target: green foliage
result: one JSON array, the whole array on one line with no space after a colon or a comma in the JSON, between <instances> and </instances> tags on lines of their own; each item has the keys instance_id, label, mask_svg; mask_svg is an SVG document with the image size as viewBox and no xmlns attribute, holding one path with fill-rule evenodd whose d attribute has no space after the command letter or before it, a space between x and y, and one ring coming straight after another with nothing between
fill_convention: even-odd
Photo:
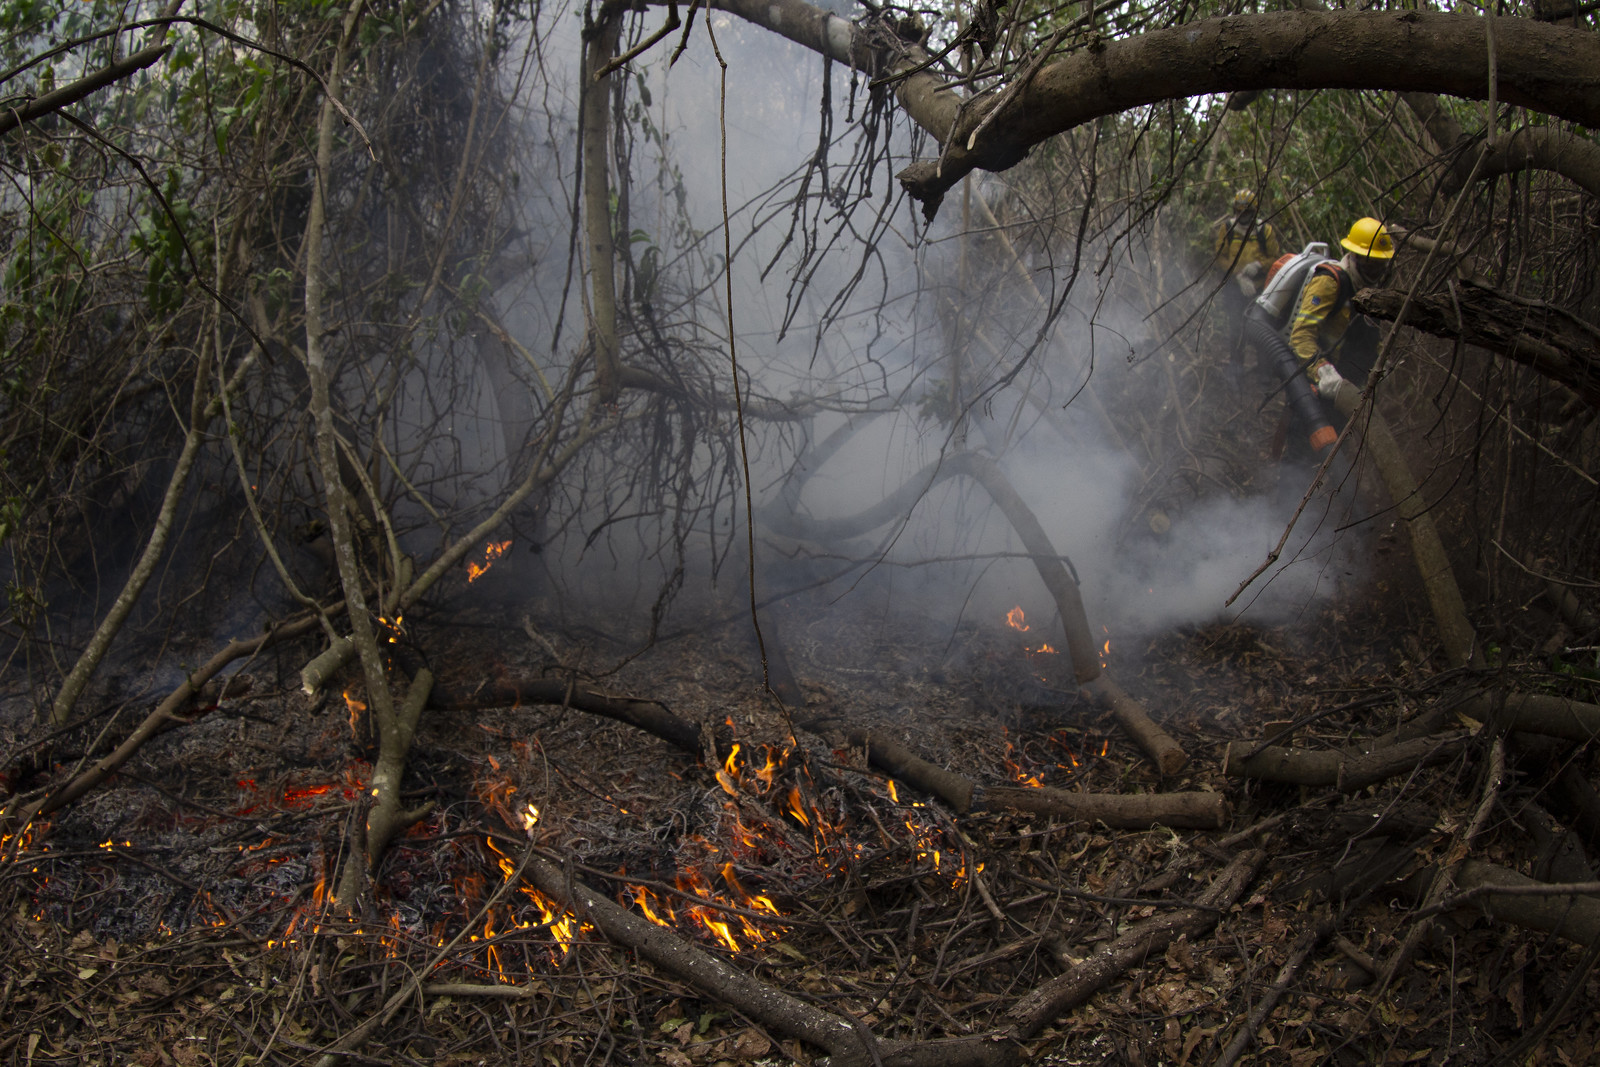
<instances>
[{"instance_id":1,"label":"green foliage","mask_svg":"<svg viewBox=\"0 0 1600 1067\"><path fill-rule=\"evenodd\" d=\"M55 175L46 180L16 235L15 243L5 253L3 272L5 299L0 305L0 331L18 327L37 331L67 322L82 306L86 293L89 253L82 239L82 212L89 207L90 192ZM0 369L0 383L9 391L19 388L13 378L12 351Z\"/></svg>"},{"instance_id":2,"label":"green foliage","mask_svg":"<svg viewBox=\"0 0 1600 1067\"><path fill-rule=\"evenodd\" d=\"M183 189L178 168L168 170L161 197L150 196L147 213L139 218L130 239L133 249L145 256L148 262L145 297L150 310L157 316L169 315L182 304L191 272L187 232L195 228L196 211L182 195Z\"/></svg>"}]
</instances>

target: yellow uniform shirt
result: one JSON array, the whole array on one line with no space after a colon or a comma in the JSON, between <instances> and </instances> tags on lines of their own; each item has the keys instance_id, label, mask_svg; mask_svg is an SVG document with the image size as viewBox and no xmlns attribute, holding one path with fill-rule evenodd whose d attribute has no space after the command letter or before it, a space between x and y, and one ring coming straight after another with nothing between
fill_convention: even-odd
<instances>
[{"instance_id":1,"label":"yellow uniform shirt","mask_svg":"<svg viewBox=\"0 0 1600 1067\"><path fill-rule=\"evenodd\" d=\"M1214 266L1225 274L1241 271L1251 263L1259 263L1265 272L1280 255L1279 241L1274 228L1267 223L1238 224L1234 218L1225 218L1217 223L1214 233Z\"/></svg>"},{"instance_id":2,"label":"yellow uniform shirt","mask_svg":"<svg viewBox=\"0 0 1600 1067\"><path fill-rule=\"evenodd\" d=\"M1316 268L1304 287L1290 328L1289 343L1309 372L1322 362L1328 360L1343 338L1350 322L1351 310L1348 298L1340 299L1341 275L1332 273L1325 264Z\"/></svg>"}]
</instances>

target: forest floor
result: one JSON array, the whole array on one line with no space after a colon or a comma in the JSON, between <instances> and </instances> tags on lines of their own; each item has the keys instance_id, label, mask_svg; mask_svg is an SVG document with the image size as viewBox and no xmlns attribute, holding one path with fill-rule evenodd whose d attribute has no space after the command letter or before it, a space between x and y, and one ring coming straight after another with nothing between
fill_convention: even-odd
<instances>
[{"instance_id":1,"label":"forest floor","mask_svg":"<svg viewBox=\"0 0 1600 1067\"><path fill-rule=\"evenodd\" d=\"M392 850L360 915L339 914L326 899L375 754L363 715L337 692L304 697L296 674L311 646L282 648L248 666L252 691L151 742L111 783L6 847L0 1063L315 1064L322 1050L394 1004L347 1063L708 1064L810 1063L820 1052L769 1030L623 947L512 876L530 847L584 884L765 983L892 1038L950 1037L998 1028L1016 1001L1144 920L1193 901L1243 848L1265 847L1266 867L1208 935L1154 953L1026 1041L1025 1060L1053 1064L1212 1064L1275 979L1301 935L1329 920L1245 1056L1245 1063L1488 1063L1541 1020L1550 1025L1525 1063L1588 1063L1600 1041L1600 985L1573 944L1460 909L1439 916L1387 992L1371 995L1373 975L1419 921L1404 876L1441 860L1483 799L1487 738L1447 761L1352 793L1223 777L1224 747L1303 722L1287 745L1329 750L1380 734L1448 696L1460 680L1433 670L1412 621L1381 614L1402 601L1359 589L1286 630L1222 624L1118 640L1109 668L1183 746L1192 761L1180 775L1163 779L1109 718L999 619L950 627L918 614L850 620L792 601L769 616L806 701L794 723L830 717L892 736L919 756L979 783L1118 794L1200 790L1223 795L1230 815L1222 828L1123 830L999 809L961 815L883 774L837 736L799 730L800 750L759 682L759 658L737 621L664 641L598 684L606 691L652 700L739 743L738 757L700 760L624 723L552 706L426 713L410 759L409 796L438 803ZM411 631L445 685L601 665L624 651L594 630L566 632L484 603ZM1540 783L1510 780L1472 856L1527 873L1541 860L1516 814Z\"/></svg>"}]
</instances>

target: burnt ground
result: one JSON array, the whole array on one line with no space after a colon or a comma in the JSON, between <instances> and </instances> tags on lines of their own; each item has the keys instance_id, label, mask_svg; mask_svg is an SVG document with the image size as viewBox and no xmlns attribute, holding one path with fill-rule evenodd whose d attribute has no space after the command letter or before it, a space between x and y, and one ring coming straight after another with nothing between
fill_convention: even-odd
<instances>
[{"instance_id":1,"label":"burnt ground","mask_svg":"<svg viewBox=\"0 0 1600 1067\"><path fill-rule=\"evenodd\" d=\"M845 621L797 603L774 609L769 639L782 642L806 701L795 722L830 715L891 734L924 758L989 786L1025 782L1089 792L1218 791L1229 801L1230 823L1220 830L1118 830L1003 811L961 815L868 767L863 752L801 730L803 752L785 751L785 723L758 686L758 660L737 622L666 640L598 683L607 691L659 700L685 719L731 728L741 753L724 772L626 724L552 706L426 713L410 762L410 795L438 806L394 847L363 915L336 915L325 899L374 754L366 724L336 691L311 700L298 692L296 673L314 645L284 647L246 666L253 690L149 744L114 781L27 835L0 872L4 902L3 1063L309 1063L416 981L398 1011L348 1059L355 1063L739 1064L809 1062L820 1053L769 1032L505 879L530 841L574 878L639 912L643 907L748 974L891 1037L928 1038L986 1031L1023 995L1143 919L1195 898L1241 848L1264 843L1268 865L1211 934L1150 957L1027 1043L1031 1063L1211 1063L1274 979L1296 939L1341 900L1335 936L1319 941L1245 1057L1254 1063L1489 1062L1542 1019L1552 1024L1527 1063L1589 1063L1600 1040L1600 990L1574 945L1462 909L1441 916L1388 993L1374 999L1369 968L1388 957L1417 921L1404 875L1437 861L1482 798L1487 739L1452 760L1353 794L1223 778L1224 745L1321 713L1285 743L1327 749L1376 735L1448 697L1460 680L1431 666L1428 639L1376 582L1290 631L1229 623L1125 639L1110 669L1186 748L1192 761L1181 777L1163 780L1103 711L1078 698L1049 657L1031 657L998 620L956 628L921 615ZM627 651L594 630L554 625L483 604L412 630L444 684L552 669L595 670ZM1518 811L1542 784L1535 773L1510 779L1472 855L1529 873L1540 861ZM1368 886L1373 854L1401 858Z\"/></svg>"}]
</instances>

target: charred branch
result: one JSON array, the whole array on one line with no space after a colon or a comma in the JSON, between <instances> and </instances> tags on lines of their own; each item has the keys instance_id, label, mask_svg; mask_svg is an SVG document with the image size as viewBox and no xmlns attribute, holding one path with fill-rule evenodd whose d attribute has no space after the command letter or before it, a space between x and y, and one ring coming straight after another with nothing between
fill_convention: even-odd
<instances>
[{"instance_id":1,"label":"charred branch","mask_svg":"<svg viewBox=\"0 0 1600 1067\"><path fill-rule=\"evenodd\" d=\"M663 705L656 702L608 695L566 679L503 679L472 686L451 685L433 687L427 706L440 710L457 711L537 705L556 705L607 717L645 730L683 751L698 756L702 753L703 741L700 725L681 718Z\"/></svg>"},{"instance_id":2,"label":"charred branch","mask_svg":"<svg viewBox=\"0 0 1600 1067\"><path fill-rule=\"evenodd\" d=\"M1130 696L1108 675L1103 675L1084 686L1084 690L1103 706L1109 708L1119 723L1164 774L1170 776L1178 773L1189 763L1187 754L1170 735L1154 722L1141 704Z\"/></svg>"},{"instance_id":3,"label":"charred branch","mask_svg":"<svg viewBox=\"0 0 1600 1067\"><path fill-rule=\"evenodd\" d=\"M925 792L940 798L958 814L964 814L972 808L974 785L970 780L924 760L880 731L852 730L847 738L851 745L865 750L871 764Z\"/></svg>"}]
</instances>

